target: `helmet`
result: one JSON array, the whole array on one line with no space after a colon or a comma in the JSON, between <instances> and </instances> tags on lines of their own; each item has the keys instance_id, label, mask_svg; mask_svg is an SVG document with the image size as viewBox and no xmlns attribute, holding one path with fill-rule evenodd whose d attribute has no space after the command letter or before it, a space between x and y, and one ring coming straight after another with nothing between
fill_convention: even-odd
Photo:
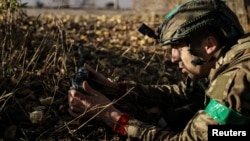
<instances>
[{"instance_id":1,"label":"helmet","mask_svg":"<svg viewBox=\"0 0 250 141\"><path fill-rule=\"evenodd\" d=\"M190 0L178 6L165 16L164 22L159 26L158 30L158 34L160 41L163 45L174 44L178 41L188 39L191 33L198 30L208 27L214 27L222 32L221 33L226 37L225 38L230 40L238 38L244 34L244 31L236 15L223 1L219 0Z\"/></svg>"}]
</instances>

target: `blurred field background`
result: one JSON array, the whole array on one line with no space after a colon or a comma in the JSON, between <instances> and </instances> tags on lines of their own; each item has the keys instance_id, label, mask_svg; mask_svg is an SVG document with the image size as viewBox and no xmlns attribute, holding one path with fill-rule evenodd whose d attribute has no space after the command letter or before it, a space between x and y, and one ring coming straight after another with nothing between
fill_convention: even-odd
<instances>
[{"instance_id":1,"label":"blurred field background","mask_svg":"<svg viewBox=\"0 0 250 141\"><path fill-rule=\"evenodd\" d=\"M162 21L165 14L185 0L135 0L132 7L124 9L114 3L101 8L93 6L84 6L75 8L71 8L66 6L60 7L47 7L40 5L37 7L30 7L24 6L19 0L0 0L0 44L1 48L0 55L1 59L0 76L0 140L14 141L55 140L75 140L84 141L91 140L114 141L123 140L123 138L115 134L102 123L73 118L68 114L67 92L70 86L70 81L71 77L77 70L76 66L78 58L77 49L80 45L84 46L85 61L98 71L115 81L130 80L134 80L140 83L151 84L167 84L176 83L183 80L183 78L175 64L170 63L168 50L155 43L154 40L141 34L137 31L141 23L145 23L154 29L156 29ZM244 27L245 32L249 32L249 12L250 0L226 0L227 3L236 13ZM150 109L146 109L147 113L154 113ZM125 104L125 106L134 106Z\"/></svg>"}]
</instances>

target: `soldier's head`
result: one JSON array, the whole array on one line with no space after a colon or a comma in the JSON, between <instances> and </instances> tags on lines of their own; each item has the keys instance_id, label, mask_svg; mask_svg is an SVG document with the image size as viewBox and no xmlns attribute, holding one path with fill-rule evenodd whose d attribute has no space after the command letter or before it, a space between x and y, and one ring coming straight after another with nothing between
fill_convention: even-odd
<instances>
[{"instance_id":1,"label":"soldier's head","mask_svg":"<svg viewBox=\"0 0 250 141\"><path fill-rule=\"evenodd\" d=\"M222 52L225 52L230 49L231 46L236 43L238 38L242 36L244 33L243 29L236 15L231 10L223 1L217 0L190 0L174 8L170 13L166 15L163 23L159 26L158 33L160 42L164 45L169 45L171 48L172 57L172 61L179 63L179 66L183 73L187 73L191 78L198 78L203 77L208 75L212 67L214 67L215 61Z\"/></svg>"}]
</instances>

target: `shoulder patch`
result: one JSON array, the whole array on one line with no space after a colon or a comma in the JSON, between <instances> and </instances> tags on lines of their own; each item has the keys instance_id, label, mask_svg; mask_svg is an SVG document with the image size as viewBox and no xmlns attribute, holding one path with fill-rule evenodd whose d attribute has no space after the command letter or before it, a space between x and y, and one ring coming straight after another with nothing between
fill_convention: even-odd
<instances>
[{"instance_id":1,"label":"shoulder patch","mask_svg":"<svg viewBox=\"0 0 250 141\"><path fill-rule=\"evenodd\" d=\"M222 75L219 75L215 80L211 82L211 84L208 89L207 91L207 95L212 98L214 99L218 99L222 100L222 99L226 98L227 94L229 90L233 80L235 77L236 72L229 72Z\"/></svg>"}]
</instances>

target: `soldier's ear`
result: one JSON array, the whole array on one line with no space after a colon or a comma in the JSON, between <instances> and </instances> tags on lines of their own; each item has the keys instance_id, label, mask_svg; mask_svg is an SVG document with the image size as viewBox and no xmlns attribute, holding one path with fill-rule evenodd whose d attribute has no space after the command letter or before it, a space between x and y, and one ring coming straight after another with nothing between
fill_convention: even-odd
<instances>
[{"instance_id":1,"label":"soldier's ear","mask_svg":"<svg viewBox=\"0 0 250 141\"><path fill-rule=\"evenodd\" d=\"M218 48L218 43L217 39L213 36L208 36L205 40L206 44L205 49L207 54L213 54Z\"/></svg>"}]
</instances>

